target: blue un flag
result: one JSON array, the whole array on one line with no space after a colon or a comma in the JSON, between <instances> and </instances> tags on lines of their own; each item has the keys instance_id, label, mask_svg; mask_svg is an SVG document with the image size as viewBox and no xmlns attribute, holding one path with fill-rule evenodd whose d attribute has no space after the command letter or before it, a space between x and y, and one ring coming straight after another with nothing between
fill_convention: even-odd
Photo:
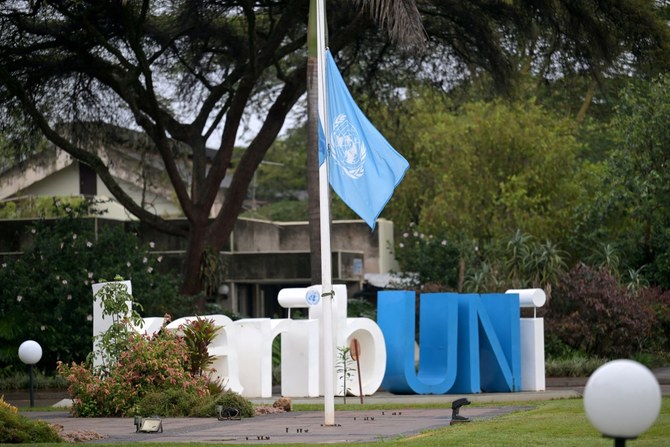
<instances>
[{"instance_id":1,"label":"blue un flag","mask_svg":"<svg viewBox=\"0 0 670 447\"><path fill-rule=\"evenodd\" d=\"M409 166L407 160L395 150L371 123L356 104L348 90L340 73L329 51L326 52L327 110L330 125L329 154L329 181L333 189L343 201L373 229L379 215L391 197L395 188L400 182ZM320 162L322 162L325 149L325 137L320 124L319 129L319 142Z\"/></svg>"}]
</instances>

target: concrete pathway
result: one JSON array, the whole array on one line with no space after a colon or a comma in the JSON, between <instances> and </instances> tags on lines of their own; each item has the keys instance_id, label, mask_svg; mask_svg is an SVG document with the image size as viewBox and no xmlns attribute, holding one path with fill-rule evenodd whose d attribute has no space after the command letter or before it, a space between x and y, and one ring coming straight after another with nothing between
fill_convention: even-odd
<instances>
[{"instance_id":1,"label":"concrete pathway","mask_svg":"<svg viewBox=\"0 0 670 447\"><path fill-rule=\"evenodd\" d=\"M104 438L89 443L149 442L197 442L227 444L270 444L281 443L292 444L350 442L369 442L414 436L426 430L450 426L452 413L451 403L461 397L483 404L477 407L463 406L460 410L460 415L473 420L483 419L532 408L520 406L519 402L581 397L587 379L547 378L547 391L510 393L486 393L471 395L397 395L381 392L365 397L364 402L392 405L392 410L367 410L335 411L335 426L324 426L324 415L322 411L269 414L241 420L219 420L212 418L166 418L162 420L163 432L151 433L136 432L133 418L72 418L67 411L21 412L26 416L62 426L65 433L92 431ZM654 371L661 385L663 396L670 396L670 368L662 368ZM36 394L36 406L52 405L64 396L38 392ZM13 394L5 397L7 401L22 408L28 407L27 397ZM408 405L417 403L441 403L446 407L442 409L409 409ZM323 404L323 398L310 399L292 399L293 403ZM251 399L255 403L261 405L271 405L279 396L269 399ZM486 407L487 402L509 402L509 405ZM348 403L359 403L358 397L348 397ZM336 398L335 403L341 403L343 398Z\"/></svg>"}]
</instances>

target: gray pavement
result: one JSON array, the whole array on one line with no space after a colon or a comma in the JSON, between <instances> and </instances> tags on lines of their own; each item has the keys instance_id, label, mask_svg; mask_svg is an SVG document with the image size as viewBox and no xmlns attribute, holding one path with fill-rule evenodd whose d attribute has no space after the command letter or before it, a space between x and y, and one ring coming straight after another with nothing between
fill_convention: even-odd
<instances>
[{"instance_id":1,"label":"gray pavement","mask_svg":"<svg viewBox=\"0 0 670 447\"><path fill-rule=\"evenodd\" d=\"M196 442L226 444L308 444L346 442L369 442L415 436L426 430L449 426L451 422L451 402L462 397L481 404L475 407L467 405L460 408L460 415L473 420L483 419L531 408L527 402L555 399L580 397L587 379L561 378L547 378L547 391L508 393L487 393L464 395L394 395L383 391L364 398L366 404L389 404L390 410L355 410L335 412L335 426L324 426L324 411L300 412L291 412L263 415L241 420L218 420L214 418L166 418L162 420L163 432L151 433L136 433L133 418L72 418L67 411L21 412L27 416L63 426L63 433L92 432L103 438L87 442L92 443L147 442ZM670 396L670 368L654 369L664 396ZM36 392L36 406L41 406L64 396ZM24 396L14 394L4 397L9 402L22 408L28 407ZM407 406L418 403L442 403L446 408L430 409L412 409ZM268 399L251 399L255 403L261 405L271 405L279 396ZM294 399L293 403L310 403L323 404L323 399ZM509 402L509 405L498 405L486 406L487 402ZM349 397L346 402L354 404L360 402L358 397ZM334 403L341 403L343 398L336 398Z\"/></svg>"}]
</instances>

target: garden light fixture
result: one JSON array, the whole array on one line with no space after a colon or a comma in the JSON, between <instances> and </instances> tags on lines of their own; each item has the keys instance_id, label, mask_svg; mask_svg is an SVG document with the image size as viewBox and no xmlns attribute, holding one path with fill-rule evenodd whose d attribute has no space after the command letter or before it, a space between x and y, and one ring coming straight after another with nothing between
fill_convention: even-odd
<instances>
[{"instance_id":1,"label":"garden light fixture","mask_svg":"<svg viewBox=\"0 0 670 447\"><path fill-rule=\"evenodd\" d=\"M32 340L27 340L21 344L18 350L18 354L21 361L25 364L29 365L29 382L30 404L30 408L34 407L34 380L33 365L37 363L41 359L42 353L42 348L38 343Z\"/></svg>"},{"instance_id":2,"label":"garden light fixture","mask_svg":"<svg viewBox=\"0 0 670 447\"><path fill-rule=\"evenodd\" d=\"M583 398L586 415L591 424L602 433L604 437L613 438L615 447L625 447L626 440L635 438L652 426L660 411L661 405L661 391L659 383L651 371L641 364L631 360L620 359L609 362L601 366L591 375L586 384Z\"/></svg>"}]
</instances>

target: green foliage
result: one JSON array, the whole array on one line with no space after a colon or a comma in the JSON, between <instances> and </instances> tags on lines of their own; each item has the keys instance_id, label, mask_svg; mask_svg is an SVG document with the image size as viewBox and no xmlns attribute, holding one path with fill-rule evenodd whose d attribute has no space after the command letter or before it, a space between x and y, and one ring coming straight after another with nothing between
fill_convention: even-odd
<instances>
[{"instance_id":1,"label":"green foliage","mask_svg":"<svg viewBox=\"0 0 670 447\"><path fill-rule=\"evenodd\" d=\"M23 371L13 371L13 368L7 366L4 371L0 371L0 390L24 390L29 388L30 377L24 367ZM33 378L33 385L35 389L56 389L65 390L67 387L67 382L61 376L47 376L38 371Z\"/></svg>"},{"instance_id":2,"label":"green foliage","mask_svg":"<svg viewBox=\"0 0 670 447\"><path fill-rule=\"evenodd\" d=\"M650 349L650 340L655 322L653 310L649 304L633 295L606 270L600 270L579 263L563 276L554 291L553 298L546 308L546 322L547 332L555 335L570 348L590 356L597 356L607 358L630 357L636 353Z\"/></svg>"},{"instance_id":3,"label":"green foliage","mask_svg":"<svg viewBox=\"0 0 670 447\"><path fill-rule=\"evenodd\" d=\"M196 396L203 397L208 395L208 379L203 376L193 376L188 369L189 365L188 349L184 340L171 331L162 330L152 337L134 334L129 337L128 350L122 353L116 362L105 375L100 375L94 368L75 363L70 364L58 363L58 373L67 379L69 386L68 390L73 400L72 410L76 415L86 417L113 416L125 416L138 414L137 405L148 393L163 392L174 389L183 390Z\"/></svg>"},{"instance_id":4,"label":"green foliage","mask_svg":"<svg viewBox=\"0 0 670 447\"><path fill-rule=\"evenodd\" d=\"M214 320L198 317L190 322L182 328L183 336L188 352L188 368L192 375L199 376L206 374L214 359L208 352L208 347L216 337L221 328L216 326Z\"/></svg>"},{"instance_id":5,"label":"green foliage","mask_svg":"<svg viewBox=\"0 0 670 447\"><path fill-rule=\"evenodd\" d=\"M594 357L588 357L582 354L576 353L571 356L559 358L550 358L545 361L545 373L547 377L588 377L598 368L607 362L608 360L604 358Z\"/></svg>"},{"instance_id":6,"label":"green foliage","mask_svg":"<svg viewBox=\"0 0 670 447\"><path fill-rule=\"evenodd\" d=\"M299 199L307 188L306 183L307 174L306 159L307 135L305 125L291 130L287 136L276 140L269 149L265 158L254 175L250 188L256 200L274 202L278 200L294 200Z\"/></svg>"},{"instance_id":7,"label":"green foliage","mask_svg":"<svg viewBox=\"0 0 670 447\"><path fill-rule=\"evenodd\" d=\"M253 417L255 413L253 405L249 400L234 392L229 391L219 393L208 396L206 399L201 399L191 410L189 415L193 417L217 417L216 405L221 405L224 409L233 408L239 410L241 417Z\"/></svg>"},{"instance_id":8,"label":"green foliage","mask_svg":"<svg viewBox=\"0 0 670 447\"><path fill-rule=\"evenodd\" d=\"M622 92L619 105L612 123L612 130L617 140L608 162L608 193L602 197L600 207L596 211L617 222L610 230L610 237L624 242L621 246L628 261L627 267L636 270L645 265L645 274L652 284L656 284L666 289L670 289L670 227L670 154L670 135L667 124L670 120L670 76L662 75L653 82L634 82Z\"/></svg>"},{"instance_id":9,"label":"green foliage","mask_svg":"<svg viewBox=\"0 0 670 447\"><path fill-rule=\"evenodd\" d=\"M436 95L417 98L408 106L408 119L401 124L413 145L402 152L408 157L412 167L397 190L388 215L403 228L413 221L426 233L443 234L450 240L475 240L481 245L487 241L505 237L518 229L525 233L541 235L543 239L559 242L566 238L576 219L575 208L586 199L580 178L582 166L578 157L583 148L575 138L573 122L553 114L530 101L508 103L500 101L467 103L454 111Z\"/></svg>"},{"instance_id":10,"label":"green foliage","mask_svg":"<svg viewBox=\"0 0 670 447\"><path fill-rule=\"evenodd\" d=\"M173 387L171 388L148 392L138 400L135 410L135 415L146 416L157 415L163 417L174 417L193 416L193 410L201 406L203 401L209 402L208 396L203 397L193 393L192 391L180 388Z\"/></svg>"},{"instance_id":11,"label":"green foliage","mask_svg":"<svg viewBox=\"0 0 670 447\"><path fill-rule=\"evenodd\" d=\"M263 219L275 221L306 221L308 218L308 204L306 200L283 200L281 201L269 203L259 207L255 210L248 211L243 214L244 217Z\"/></svg>"},{"instance_id":12,"label":"green foliage","mask_svg":"<svg viewBox=\"0 0 670 447\"><path fill-rule=\"evenodd\" d=\"M201 283L203 284L205 294L208 296L214 296L218 287L226 280L226 267L222 258L218 252L209 247L207 247L203 252L199 274Z\"/></svg>"},{"instance_id":13,"label":"green foliage","mask_svg":"<svg viewBox=\"0 0 670 447\"><path fill-rule=\"evenodd\" d=\"M16 408L6 402L0 396L0 443L16 444L21 443L43 443L48 442L57 443L64 442L53 427L44 421L38 421L29 419L24 416L19 414Z\"/></svg>"},{"instance_id":14,"label":"green foliage","mask_svg":"<svg viewBox=\"0 0 670 447\"><path fill-rule=\"evenodd\" d=\"M75 209L89 205L86 199L80 196L70 197L60 197L56 200L60 201L61 206L55 207L53 198L48 196L28 196L16 200L0 202L0 218L5 219L38 218L49 218L66 217L67 213L64 208L69 207Z\"/></svg>"},{"instance_id":15,"label":"green foliage","mask_svg":"<svg viewBox=\"0 0 670 447\"><path fill-rule=\"evenodd\" d=\"M142 321L137 309L140 305L132 298L122 277L117 275L112 283L102 279L98 282L103 284L94 297L101 302L102 310L102 317L111 317L112 323L108 329L97 337L97 354L102 362L101 371L106 372L116 363L122 353L128 350L133 332L132 325L140 326Z\"/></svg>"},{"instance_id":16,"label":"green foliage","mask_svg":"<svg viewBox=\"0 0 670 447\"><path fill-rule=\"evenodd\" d=\"M337 346L337 352L336 372L341 382L341 391L343 395L343 403L346 404L346 399L347 395L350 391L350 389L347 385L349 380L353 377L353 373L356 371L356 367L351 363L354 361L351 355L351 348L348 346Z\"/></svg>"},{"instance_id":17,"label":"green foliage","mask_svg":"<svg viewBox=\"0 0 670 447\"><path fill-rule=\"evenodd\" d=\"M63 215L60 219L36 221L24 237L29 239L22 256L14 259L5 258L0 266L0 319L4 322L0 327L0 361L18 369L23 367L17 355L18 345L28 339L33 339L42 345L43 355L38 367L48 372L54 371L57 361L71 362L84 360L92 350L92 284L100 278L112 278L118 274L132 281L134 295L150 315L161 315L180 306L177 291L178 277L158 272L162 257L151 254L151 244L141 244L131 225L127 230L122 224L110 223L101 224L88 217L90 203L83 202L75 206L53 199L54 214Z\"/></svg>"},{"instance_id":18,"label":"green foliage","mask_svg":"<svg viewBox=\"0 0 670 447\"><path fill-rule=\"evenodd\" d=\"M368 318L374 321L376 321L377 310L375 306L372 302L367 299L361 298L348 298L347 307L347 313L348 317L353 318Z\"/></svg>"},{"instance_id":19,"label":"green foliage","mask_svg":"<svg viewBox=\"0 0 670 447\"><path fill-rule=\"evenodd\" d=\"M247 399L236 393L231 391L227 391L216 396L214 401L214 405L220 405L226 408L235 408L239 410L242 417L254 417L254 411L253 404Z\"/></svg>"},{"instance_id":20,"label":"green foliage","mask_svg":"<svg viewBox=\"0 0 670 447\"><path fill-rule=\"evenodd\" d=\"M414 287L431 284L442 289L455 290L457 286L460 252L453 242L443 238L424 233L414 225L410 224L408 229L402 232L395 249L396 257L401 267L401 272L407 272L411 275L405 275L406 286Z\"/></svg>"}]
</instances>

